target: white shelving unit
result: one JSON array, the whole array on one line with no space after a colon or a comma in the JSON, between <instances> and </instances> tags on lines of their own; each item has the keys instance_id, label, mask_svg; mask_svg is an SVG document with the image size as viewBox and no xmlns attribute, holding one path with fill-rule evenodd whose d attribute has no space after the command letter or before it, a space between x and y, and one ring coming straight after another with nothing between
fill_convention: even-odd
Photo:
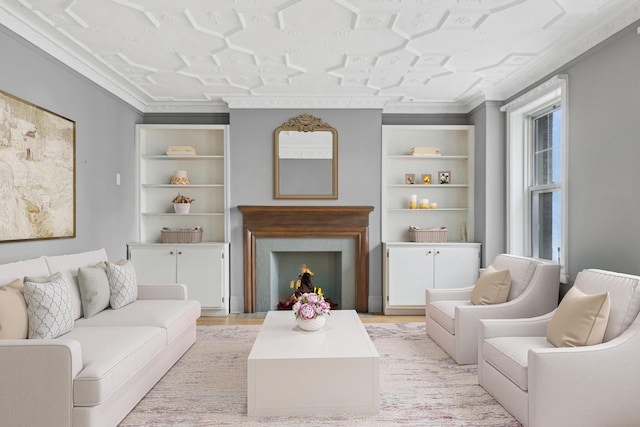
<instances>
[{"instance_id":1,"label":"white shelving unit","mask_svg":"<svg viewBox=\"0 0 640 427\"><path fill-rule=\"evenodd\" d=\"M384 264L383 308L385 314L424 314L424 289L464 287L472 285L477 277L479 269L480 244L474 242L474 127L461 125L442 126L385 125L382 131L383 162L382 175L382 238L384 245ZM424 228L447 227L447 242L435 243L410 243L409 226ZM440 156L412 156L409 150L414 147L440 147ZM437 209L410 209L411 195L416 195L418 203L423 199L428 199L430 204L437 203ZM448 184L439 184L438 179L440 171L448 171L451 176ZM406 184L406 174L415 174L415 184ZM431 174L431 184L423 184L422 174Z\"/></svg>"},{"instance_id":2,"label":"white shelving unit","mask_svg":"<svg viewBox=\"0 0 640 427\"><path fill-rule=\"evenodd\" d=\"M135 266L137 274L142 279L168 283L183 283L187 285L190 297L200 300L204 315L226 315L229 311L228 254L229 236L228 155L229 133L227 125L136 125L137 184L136 188L138 237L140 241L128 244L128 254ZM174 228L191 228L203 227L202 243L161 244L161 231L163 227ZM180 193L193 199L189 214L178 214L174 212L172 199ZM166 155L169 146L191 145L196 151L196 155ZM173 185L171 179L177 170L185 170L190 181L188 185ZM158 267L163 265L171 265L171 271ZM207 263L215 263L214 269Z\"/></svg>"}]
</instances>

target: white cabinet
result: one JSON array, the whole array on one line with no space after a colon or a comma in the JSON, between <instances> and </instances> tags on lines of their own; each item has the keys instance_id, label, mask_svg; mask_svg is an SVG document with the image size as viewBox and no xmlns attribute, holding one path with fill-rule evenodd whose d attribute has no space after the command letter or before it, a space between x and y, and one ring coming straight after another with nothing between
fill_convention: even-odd
<instances>
[{"instance_id":1,"label":"white cabinet","mask_svg":"<svg viewBox=\"0 0 640 427\"><path fill-rule=\"evenodd\" d=\"M128 253L136 269L139 283L182 283L188 286L189 298L199 300L203 308L203 315L226 315L229 311L229 281L228 264L229 230L228 157L229 133L227 125L136 125L136 148L137 162L136 185L138 241L129 245ZM187 229L202 227L202 238L200 243L162 243L162 228ZM179 193L195 200L190 206L190 213L175 213L172 201ZM177 171L186 171L188 180L172 180ZM171 146L178 146L172 155L166 154ZM190 150L179 149L185 147L193 147L195 153Z\"/></svg>"},{"instance_id":2,"label":"white cabinet","mask_svg":"<svg viewBox=\"0 0 640 427\"><path fill-rule=\"evenodd\" d=\"M425 315L425 289L459 288L473 285L478 278L480 263L480 243L445 243L433 244L411 243L384 243L383 248L385 259L383 265L384 272L383 297L384 314L389 315Z\"/></svg>"},{"instance_id":3,"label":"white cabinet","mask_svg":"<svg viewBox=\"0 0 640 427\"><path fill-rule=\"evenodd\" d=\"M225 315L229 313L229 292L228 279L229 269L228 244L128 244L128 256L134 266L138 282L151 284L178 283L187 285L189 299L195 299L201 303L203 315Z\"/></svg>"},{"instance_id":4,"label":"white cabinet","mask_svg":"<svg viewBox=\"0 0 640 427\"><path fill-rule=\"evenodd\" d=\"M388 242L409 241L408 230L409 225L423 228L448 227L448 242L474 241L474 226L473 222L474 210L474 127L466 125L434 126L384 125L382 132L383 159L382 178L382 240ZM410 209L410 200L414 194L419 204L424 198L437 205L437 209ZM440 149L440 155L411 155L410 150L415 147L431 147ZM438 177L440 172L447 172L449 179L447 184L439 184ZM415 184L408 184L406 179L407 173L415 176ZM430 184L423 184L423 175L431 175Z\"/></svg>"}]
</instances>

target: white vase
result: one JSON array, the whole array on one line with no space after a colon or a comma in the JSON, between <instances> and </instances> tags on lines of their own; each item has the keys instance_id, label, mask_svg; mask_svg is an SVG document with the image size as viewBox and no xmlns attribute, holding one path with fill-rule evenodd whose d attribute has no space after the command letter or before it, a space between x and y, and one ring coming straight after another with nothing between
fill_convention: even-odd
<instances>
[{"instance_id":1,"label":"white vase","mask_svg":"<svg viewBox=\"0 0 640 427\"><path fill-rule=\"evenodd\" d=\"M175 213L181 214L185 214L189 213L190 207L190 203L174 203L174 209Z\"/></svg>"},{"instance_id":2,"label":"white vase","mask_svg":"<svg viewBox=\"0 0 640 427\"><path fill-rule=\"evenodd\" d=\"M316 331L322 328L325 324L326 319L324 315L319 315L312 319L307 320L300 317L296 319L297 325L302 329L306 331Z\"/></svg>"}]
</instances>

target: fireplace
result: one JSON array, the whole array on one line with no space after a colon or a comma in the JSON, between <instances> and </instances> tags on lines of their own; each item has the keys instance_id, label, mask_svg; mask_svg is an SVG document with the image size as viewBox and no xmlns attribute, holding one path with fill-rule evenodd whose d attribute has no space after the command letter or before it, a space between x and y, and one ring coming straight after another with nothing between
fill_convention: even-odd
<instances>
[{"instance_id":1,"label":"fireplace","mask_svg":"<svg viewBox=\"0 0 640 427\"><path fill-rule=\"evenodd\" d=\"M259 278L258 259L264 242L278 240L278 251L290 252L299 247L305 247L304 251L308 250L308 245L299 245L300 239L310 239L309 242L334 238L338 246L347 239L353 248L355 284L354 289L355 309L360 312L368 312L368 291L369 251L368 232L369 214L374 208L370 206L238 206L243 215L244 251L244 312L251 313L258 311L258 294L264 294L264 290L258 291Z\"/></svg>"}]
</instances>

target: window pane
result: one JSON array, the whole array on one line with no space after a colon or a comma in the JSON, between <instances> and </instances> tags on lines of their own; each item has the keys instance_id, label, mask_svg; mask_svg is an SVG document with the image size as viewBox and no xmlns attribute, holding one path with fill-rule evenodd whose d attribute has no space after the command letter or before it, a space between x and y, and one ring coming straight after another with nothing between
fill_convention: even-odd
<instances>
[{"instance_id":1,"label":"window pane","mask_svg":"<svg viewBox=\"0 0 640 427\"><path fill-rule=\"evenodd\" d=\"M562 214L561 205L561 190L538 192L532 192L532 247L532 252L534 256L544 259L560 262Z\"/></svg>"},{"instance_id":2,"label":"window pane","mask_svg":"<svg viewBox=\"0 0 640 427\"><path fill-rule=\"evenodd\" d=\"M562 178L561 137L562 113L561 109L557 109L533 119L534 139L534 185L541 185L557 183L561 182Z\"/></svg>"}]
</instances>

